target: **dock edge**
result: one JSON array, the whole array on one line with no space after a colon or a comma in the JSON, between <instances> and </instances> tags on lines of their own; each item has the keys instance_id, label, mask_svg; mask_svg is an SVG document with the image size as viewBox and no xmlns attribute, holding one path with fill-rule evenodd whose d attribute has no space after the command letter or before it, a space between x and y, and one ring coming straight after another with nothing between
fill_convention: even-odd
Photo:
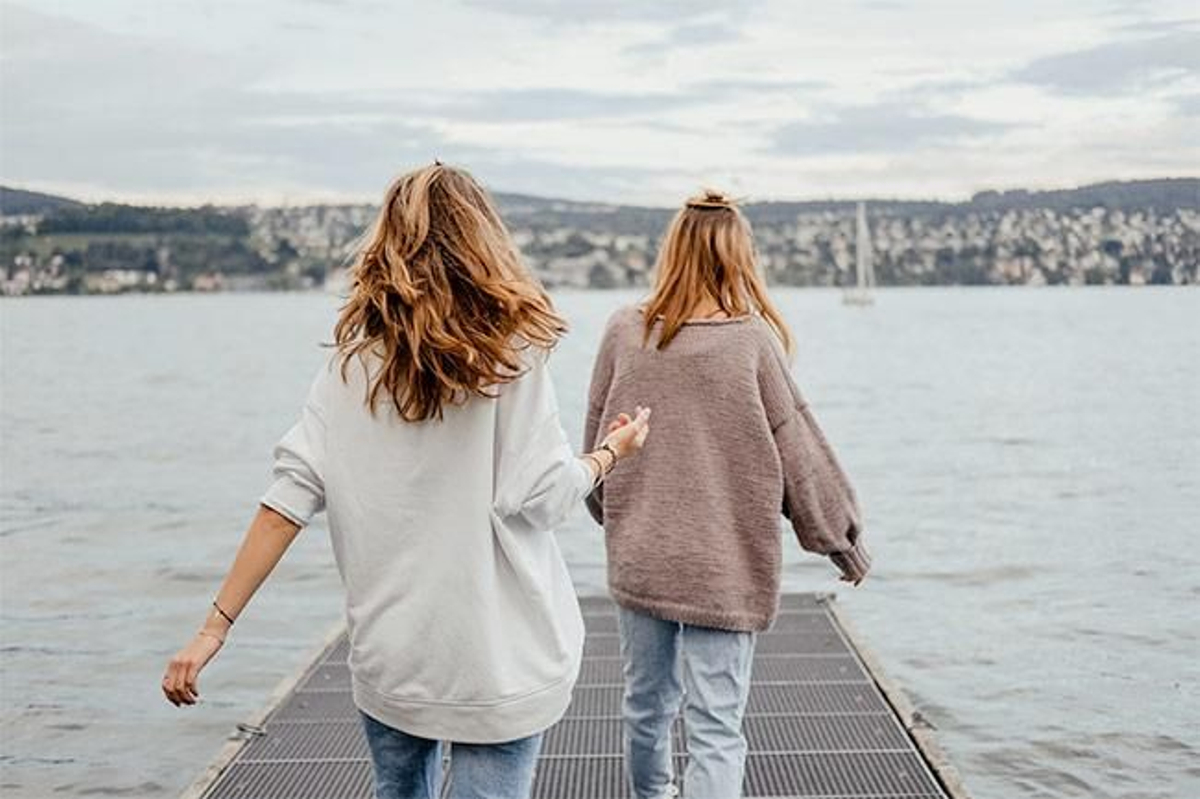
<instances>
[{"instance_id":1,"label":"dock edge","mask_svg":"<svg viewBox=\"0 0 1200 799\"><path fill-rule=\"evenodd\" d=\"M261 706L241 721L229 735L226 742L204 769L179 795L177 799L200 799L220 776L241 750L254 736L239 729L243 725L260 727L264 721L304 678L321 664L321 657L346 630L344 617L333 624L318 644L307 651L295 671L282 679L275 687Z\"/></svg>"},{"instance_id":2,"label":"dock edge","mask_svg":"<svg viewBox=\"0 0 1200 799\"><path fill-rule=\"evenodd\" d=\"M818 602L827 608L831 616L852 650L876 684L936 778L951 799L971 799L970 793L936 737L936 728L921 716L899 685L888 677L878 656L864 643L865 639L838 602L836 593L818 593Z\"/></svg>"}]
</instances>

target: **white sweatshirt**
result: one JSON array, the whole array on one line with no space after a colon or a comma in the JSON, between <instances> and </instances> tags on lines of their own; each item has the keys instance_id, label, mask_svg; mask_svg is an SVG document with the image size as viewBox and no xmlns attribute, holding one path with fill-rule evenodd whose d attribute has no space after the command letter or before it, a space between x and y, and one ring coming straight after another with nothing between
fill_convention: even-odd
<instances>
[{"instance_id":1,"label":"white sweatshirt","mask_svg":"<svg viewBox=\"0 0 1200 799\"><path fill-rule=\"evenodd\" d=\"M503 742L530 735L555 723L567 709L582 654L583 623L573 585L552 531L591 489L591 471L573 453L560 424L556 399L543 353L530 354L525 375L501 387L497 399L471 398L465 405L445 407L443 421L407 422L400 419L388 401L380 401L374 417L365 405L367 369L352 359L344 384L335 353L318 372L300 418L275 447L274 481L260 501L302 526L324 507L337 565L344 586L354 704L368 715L410 734L432 739L477 743Z\"/></svg>"}]
</instances>

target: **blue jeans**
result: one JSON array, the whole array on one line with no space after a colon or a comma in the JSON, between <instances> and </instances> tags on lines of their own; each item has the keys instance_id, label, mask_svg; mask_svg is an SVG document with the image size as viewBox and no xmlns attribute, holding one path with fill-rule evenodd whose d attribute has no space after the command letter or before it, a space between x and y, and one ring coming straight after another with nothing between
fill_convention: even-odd
<instances>
[{"instance_id":1,"label":"blue jeans","mask_svg":"<svg viewBox=\"0 0 1200 799\"><path fill-rule=\"evenodd\" d=\"M498 744L472 744L452 743L448 796L452 799L522 799L530 794L542 737L540 732L528 737ZM383 723L359 710L372 758L376 799L436 799L440 797L443 768L441 742L410 735Z\"/></svg>"},{"instance_id":2,"label":"blue jeans","mask_svg":"<svg viewBox=\"0 0 1200 799\"><path fill-rule=\"evenodd\" d=\"M621 606L617 607L625 686L623 704L625 758L635 799L657 799L674 795L670 729L682 703L689 759L684 774L684 792L688 799L735 799L741 795L747 745L740 729L749 691L755 636L753 632L735 632L666 621Z\"/></svg>"}]
</instances>

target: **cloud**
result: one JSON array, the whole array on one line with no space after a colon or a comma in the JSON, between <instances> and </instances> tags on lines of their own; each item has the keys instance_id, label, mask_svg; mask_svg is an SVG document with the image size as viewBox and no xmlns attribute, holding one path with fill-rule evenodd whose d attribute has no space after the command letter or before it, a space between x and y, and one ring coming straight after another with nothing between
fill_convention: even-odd
<instances>
[{"instance_id":1,"label":"cloud","mask_svg":"<svg viewBox=\"0 0 1200 799\"><path fill-rule=\"evenodd\" d=\"M640 93L605 92L559 87L542 87L479 92L467 92L462 95L423 105L424 112L452 119L467 119L492 122L521 121L542 121L568 119L625 118L658 113L662 111L702 102L703 98L688 93L672 92Z\"/></svg>"},{"instance_id":2,"label":"cloud","mask_svg":"<svg viewBox=\"0 0 1200 799\"><path fill-rule=\"evenodd\" d=\"M741 94L763 95L780 94L795 94L811 92L831 87L828 82L820 80L756 78L744 78L733 77L698 82L687 85L695 92L716 97L734 98Z\"/></svg>"},{"instance_id":3,"label":"cloud","mask_svg":"<svg viewBox=\"0 0 1200 799\"><path fill-rule=\"evenodd\" d=\"M678 169L666 167L597 167L584 164L545 160L528 154L491 152L472 155L462 163L493 190L571 199L634 204L646 203L648 194L646 185L655 181L675 187L685 183Z\"/></svg>"},{"instance_id":4,"label":"cloud","mask_svg":"<svg viewBox=\"0 0 1200 799\"><path fill-rule=\"evenodd\" d=\"M437 157L467 166L498 189L590 199L631 195L653 170L615 165L595 166L568 158L569 146L547 155L529 146L493 146L454 135L456 122L516 123L627 118L705 102L705 94L688 89L666 92L608 92L560 87L455 92L369 91L284 91L253 88L266 73L258 63L153 42L58 17L6 6L3 31L4 113L0 126L4 154L2 180L31 185L70 187L101 196L114 189L142 198L335 196L373 199L395 173Z\"/></svg>"},{"instance_id":5,"label":"cloud","mask_svg":"<svg viewBox=\"0 0 1200 799\"><path fill-rule=\"evenodd\" d=\"M798 156L851 153L893 152L913 150L930 145L943 145L1002 133L1013 128L1013 124L979 119L955 114L929 112L907 103L880 103L880 104L839 108L816 119L783 124L774 131L770 151L776 154Z\"/></svg>"},{"instance_id":6,"label":"cloud","mask_svg":"<svg viewBox=\"0 0 1200 799\"><path fill-rule=\"evenodd\" d=\"M492 122L515 122L612 119L643 119L649 124L664 124L663 117L673 110L741 101L753 97L796 96L824 88L826 84L816 81L731 78L686 84L676 89L652 92L595 91L566 87L541 87L463 92L454 96L430 99L414 96L408 99L412 112L447 120L466 120ZM378 108L378 101L363 102L368 108L373 102Z\"/></svg>"},{"instance_id":7,"label":"cloud","mask_svg":"<svg viewBox=\"0 0 1200 799\"><path fill-rule=\"evenodd\" d=\"M670 201L705 180L744 185L749 193L792 192L816 179L823 190L964 190L998 174L1010 184L1062 175L1077 180L1191 168L1199 107L1194 22L1149 16L1139 7L1117 15L1044 10L1038 41L1014 40L1007 30L961 36L965 18L907 4L904 36L896 37L893 15L850 4L817 19L783 0L552 3L547 0L476 1L408 7L379 3L379 13L353 13L376 0L273 0L237 5L180 0L162 14L140 14L141 0L49 5L51 14L1 2L0 67L3 79L0 180L87 190L88 196L215 202L259 198L374 198L395 171L439 157L470 167L497 188L594 200ZM1084 51L1053 44L1107 35L1116 39ZM1147 140L1160 161L1147 162Z\"/></svg>"},{"instance_id":8,"label":"cloud","mask_svg":"<svg viewBox=\"0 0 1200 799\"><path fill-rule=\"evenodd\" d=\"M1193 31L1200 27L1200 18L1180 18L1176 19L1142 20L1123 25L1118 29L1124 32L1139 34L1153 34L1172 33L1182 31Z\"/></svg>"},{"instance_id":9,"label":"cloud","mask_svg":"<svg viewBox=\"0 0 1200 799\"><path fill-rule=\"evenodd\" d=\"M1200 78L1200 33L1189 30L1177 30L1168 34L1107 42L1087 49L1053 55L1034 60L1011 75L1012 80L1037 85L1064 95L1108 95L1131 91L1188 77Z\"/></svg>"},{"instance_id":10,"label":"cloud","mask_svg":"<svg viewBox=\"0 0 1200 799\"><path fill-rule=\"evenodd\" d=\"M0 130L4 151L4 180L123 187L128 191L151 193L251 190L282 186L366 189L375 185L400 161L413 158L424 160L448 148L443 135L432 125L379 117L383 104L336 93L270 93L247 88L265 73L253 59L219 56L105 31L98 27L5 5L1 44L4 50L4 112Z\"/></svg>"},{"instance_id":11,"label":"cloud","mask_svg":"<svg viewBox=\"0 0 1200 799\"><path fill-rule=\"evenodd\" d=\"M549 157L508 145L506 151L463 136L461 123L508 124L627 122L674 126L674 135L687 136L696 130L672 121L671 111L739 101L755 95L783 96L812 89L819 84L778 78L736 78L702 81L660 91L608 91L566 86L458 90L283 90L258 88L271 73L253 57L231 57L110 31L73 20L6 5L2 44L4 48L5 112L0 128L5 153L4 180L86 186L117 186L142 196L178 192L239 194L337 191L371 193L403 164L422 163L436 156L477 166L510 188L578 196L629 195L646 170L610 164L603 167L563 162L587 145L565 141Z\"/></svg>"},{"instance_id":12,"label":"cloud","mask_svg":"<svg viewBox=\"0 0 1200 799\"><path fill-rule=\"evenodd\" d=\"M739 31L724 23L709 22L707 23L687 23L673 27L667 37L668 44L672 47L684 47L722 43L741 37Z\"/></svg>"},{"instance_id":13,"label":"cloud","mask_svg":"<svg viewBox=\"0 0 1200 799\"><path fill-rule=\"evenodd\" d=\"M744 38L739 24L727 21L716 22L688 23L673 26L664 34L623 48L623 54L636 58L651 58L663 56L674 50L732 43Z\"/></svg>"},{"instance_id":14,"label":"cloud","mask_svg":"<svg viewBox=\"0 0 1200 799\"><path fill-rule=\"evenodd\" d=\"M578 0L570 3L559 0L465 0L466 5L478 7L491 12L523 17L551 23L579 25L601 23L636 22L672 22L709 14L742 16L757 2L731 3L721 0Z\"/></svg>"},{"instance_id":15,"label":"cloud","mask_svg":"<svg viewBox=\"0 0 1200 799\"><path fill-rule=\"evenodd\" d=\"M1172 98L1172 102L1176 109L1182 114L1189 117L1200 116L1200 94L1190 94Z\"/></svg>"}]
</instances>

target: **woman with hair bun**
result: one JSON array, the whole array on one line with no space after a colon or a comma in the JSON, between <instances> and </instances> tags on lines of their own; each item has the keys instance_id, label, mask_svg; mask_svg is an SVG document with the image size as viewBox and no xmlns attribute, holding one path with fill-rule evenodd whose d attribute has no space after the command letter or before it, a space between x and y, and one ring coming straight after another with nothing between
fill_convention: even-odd
<instances>
[{"instance_id":1,"label":"woman with hair bun","mask_svg":"<svg viewBox=\"0 0 1200 799\"><path fill-rule=\"evenodd\" d=\"M844 580L857 585L870 569L855 494L790 374L787 361L792 337L759 276L750 225L732 200L713 191L691 198L670 223L657 260L655 285L648 301L618 310L609 321L594 365L584 439L587 448L630 421L626 415L605 426L620 409L635 403L656 407L654 444L586 499L590 512L605 527L609 591L618 605L625 688L623 703L626 761L635 798L652 799L675 795L670 728L682 704L688 759L683 781L687 799L733 799L741 794L746 748L740 725L747 701L756 633L770 627L778 610L781 554L780 515L788 517L802 549L829 556Z\"/></svg>"}]
</instances>

